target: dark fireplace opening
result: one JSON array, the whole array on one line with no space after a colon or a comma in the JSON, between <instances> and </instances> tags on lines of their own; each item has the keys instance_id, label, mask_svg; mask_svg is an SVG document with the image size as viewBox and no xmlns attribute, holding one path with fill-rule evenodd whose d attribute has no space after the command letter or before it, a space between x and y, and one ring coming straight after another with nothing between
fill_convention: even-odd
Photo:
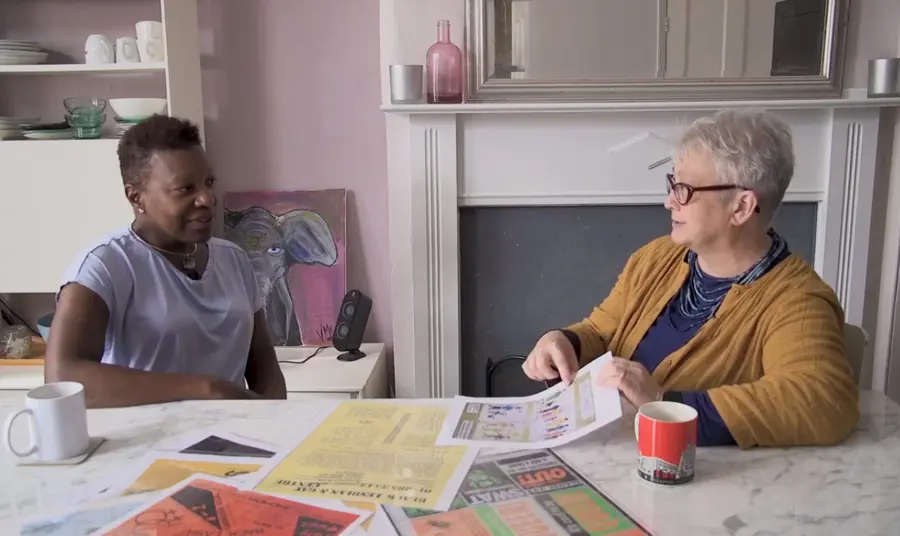
<instances>
[{"instance_id":1,"label":"dark fireplace opening","mask_svg":"<svg viewBox=\"0 0 900 536\"><path fill-rule=\"evenodd\" d=\"M461 394L468 396L485 396L487 358L496 360L511 354L527 355L540 335L550 329L565 326L584 317L607 295L628 258L635 250L652 239L670 232L670 215L661 205L604 206L464 207L459 209L460 252ZM813 264L815 248L817 204L812 202L783 204L773 226L786 238L791 250ZM520 362L512 361L499 366L494 377L492 396L519 396L540 391L544 385L529 381L521 371Z\"/></svg>"}]
</instances>

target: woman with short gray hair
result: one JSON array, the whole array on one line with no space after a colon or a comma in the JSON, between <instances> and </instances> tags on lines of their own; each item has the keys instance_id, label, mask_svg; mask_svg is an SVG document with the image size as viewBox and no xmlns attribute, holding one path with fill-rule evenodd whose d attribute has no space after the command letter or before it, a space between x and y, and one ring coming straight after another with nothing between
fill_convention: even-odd
<instances>
[{"instance_id":1,"label":"woman with short gray hair","mask_svg":"<svg viewBox=\"0 0 900 536\"><path fill-rule=\"evenodd\" d=\"M790 130L781 120L765 111L724 111L697 120L681 135L672 172L666 176L666 207L672 214L671 234L655 240L633 254L608 297L584 321L542 335L522 368L531 379L571 381L577 369L609 350L615 357L600 368L601 384L617 388L634 407L657 400L679 401L698 411L698 445L736 444L743 447L835 444L847 437L859 421L858 392L845 351L843 340L843 312L835 293L805 261L790 252L784 239L769 227L793 177L794 159Z\"/></svg>"}]
</instances>

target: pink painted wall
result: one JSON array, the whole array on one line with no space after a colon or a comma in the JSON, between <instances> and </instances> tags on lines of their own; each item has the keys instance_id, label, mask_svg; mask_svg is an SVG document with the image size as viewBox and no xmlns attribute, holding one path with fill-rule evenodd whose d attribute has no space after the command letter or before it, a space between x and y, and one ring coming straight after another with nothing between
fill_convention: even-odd
<instances>
[{"instance_id":1,"label":"pink painted wall","mask_svg":"<svg viewBox=\"0 0 900 536\"><path fill-rule=\"evenodd\" d=\"M348 188L348 286L370 294L374 303L366 340L391 341L385 129L383 114L379 111L380 95L378 2L351 0L308 1L288 0L242 1L200 0L200 38L203 67L203 93L209 154L224 190Z\"/></svg>"},{"instance_id":2,"label":"pink painted wall","mask_svg":"<svg viewBox=\"0 0 900 536\"><path fill-rule=\"evenodd\" d=\"M391 342L385 127L380 105L378 1L372 0L199 0L204 100L208 152L224 190L348 188L348 286L370 294L374 303L365 340ZM135 20L160 19L157 0L134 0L115 7L105 0L41 0L5 0L0 7L0 38L35 39L73 59L83 55L83 34L102 33L113 36L132 34ZM100 96L164 96L163 77L148 78L6 77L0 81L0 116L8 109L19 115L57 116L61 99L74 91ZM31 322L53 308L52 295L21 295L10 301Z\"/></svg>"}]
</instances>

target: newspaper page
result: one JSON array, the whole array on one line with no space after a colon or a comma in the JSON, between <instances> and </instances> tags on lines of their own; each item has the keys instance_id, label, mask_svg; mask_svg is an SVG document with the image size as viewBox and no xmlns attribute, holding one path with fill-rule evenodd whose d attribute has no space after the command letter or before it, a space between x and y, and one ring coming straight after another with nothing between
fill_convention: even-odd
<instances>
[{"instance_id":1,"label":"newspaper page","mask_svg":"<svg viewBox=\"0 0 900 536\"><path fill-rule=\"evenodd\" d=\"M607 536L650 536L648 532L554 453L546 450L515 452L479 457L474 463L455 498L449 511L444 512L389 506L385 509L400 536L513 536L520 533L535 536Z\"/></svg>"},{"instance_id":2,"label":"newspaper page","mask_svg":"<svg viewBox=\"0 0 900 536\"><path fill-rule=\"evenodd\" d=\"M622 414L620 397L617 389L599 387L596 380L599 369L612 355L607 353L580 370L570 385L560 383L536 395L517 398L488 398L456 397L437 440L437 445L469 445L481 447L507 447L523 449L550 448L557 447L588 434L620 418Z\"/></svg>"},{"instance_id":3,"label":"newspaper page","mask_svg":"<svg viewBox=\"0 0 900 536\"><path fill-rule=\"evenodd\" d=\"M156 536L211 535L224 536L282 536L303 534L328 535L352 534L371 513L345 508L333 507L329 508L233 487L226 481L203 475L195 475L164 492L158 500L131 512L102 528L94 534L109 536L129 536L148 534Z\"/></svg>"},{"instance_id":4,"label":"newspaper page","mask_svg":"<svg viewBox=\"0 0 900 536\"><path fill-rule=\"evenodd\" d=\"M260 491L282 495L294 495L446 510L466 473L477 455L477 449L464 446L435 447L435 440L447 413L448 400L354 400L340 403L331 413L319 419L314 429L269 470L259 472L247 483Z\"/></svg>"}]
</instances>

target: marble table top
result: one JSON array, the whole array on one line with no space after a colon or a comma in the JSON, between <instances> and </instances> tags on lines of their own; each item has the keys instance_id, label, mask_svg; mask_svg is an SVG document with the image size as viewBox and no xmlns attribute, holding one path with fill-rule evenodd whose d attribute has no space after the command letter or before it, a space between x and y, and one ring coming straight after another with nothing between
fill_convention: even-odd
<instances>
[{"instance_id":1,"label":"marble table top","mask_svg":"<svg viewBox=\"0 0 900 536\"><path fill-rule=\"evenodd\" d=\"M636 519L658 536L703 535L822 535L851 534L855 536L895 534L900 523L900 407L879 393L865 392L861 402L863 416L858 431L841 446L826 448L754 449L742 451L734 447L698 448L695 481L679 488L657 487L635 476L636 448L630 419L623 419L592 435L559 449L559 453ZM147 450L167 438L209 427L223 428L276 444L289 445L304 423L331 406L329 401L245 401L237 402L188 402L123 409L90 410L88 417L90 432L108 439L90 459L78 466L19 467L5 450L0 455L0 535L15 534L22 519L65 505L143 458ZM0 422L22 403L22 394L0 396Z\"/></svg>"}]
</instances>

